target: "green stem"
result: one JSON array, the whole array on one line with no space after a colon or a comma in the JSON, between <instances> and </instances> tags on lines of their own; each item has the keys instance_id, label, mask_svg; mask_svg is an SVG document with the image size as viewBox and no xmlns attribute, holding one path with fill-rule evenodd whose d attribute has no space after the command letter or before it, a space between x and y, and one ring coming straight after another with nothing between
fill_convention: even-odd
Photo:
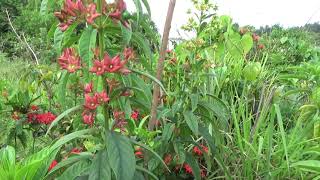
<instances>
[{"instance_id":1,"label":"green stem","mask_svg":"<svg viewBox=\"0 0 320 180\"><path fill-rule=\"evenodd\" d=\"M100 17L98 23L98 37L99 55L99 56L102 61L104 54L104 34L103 21L102 17ZM105 127L106 133L109 129L109 119L108 106L106 103L104 106L103 112L105 120ZM97 3L97 9L100 14L103 14L103 6L102 8L103 2L105 0L98 0ZM103 89L106 93L107 91L106 76L103 76L102 83L103 81Z\"/></svg>"}]
</instances>

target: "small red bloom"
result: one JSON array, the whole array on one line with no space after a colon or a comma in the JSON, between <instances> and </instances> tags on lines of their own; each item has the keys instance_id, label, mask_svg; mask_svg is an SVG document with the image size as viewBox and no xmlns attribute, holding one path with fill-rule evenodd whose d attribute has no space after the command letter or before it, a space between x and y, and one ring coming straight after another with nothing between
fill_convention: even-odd
<instances>
[{"instance_id":1,"label":"small red bloom","mask_svg":"<svg viewBox=\"0 0 320 180\"><path fill-rule=\"evenodd\" d=\"M37 119L38 123L43 124L47 124L45 125L50 124L56 119L56 116L50 112L46 112L48 113L39 114L37 115Z\"/></svg>"},{"instance_id":2,"label":"small red bloom","mask_svg":"<svg viewBox=\"0 0 320 180\"><path fill-rule=\"evenodd\" d=\"M80 148L73 148L70 153L73 154L80 154L82 151L82 149Z\"/></svg>"},{"instance_id":3,"label":"small red bloom","mask_svg":"<svg viewBox=\"0 0 320 180\"><path fill-rule=\"evenodd\" d=\"M137 158L143 158L144 157L142 148L137 148L135 154Z\"/></svg>"},{"instance_id":4,"label":"small red bloom","mask_svg":"<svg viewBox=\"0 0 320 180\"><path fill-rule=\"evenodd\" d=\"M105 70L104 65L102 61L97 60L94 62L94 66L90 69L90 72L95 73L97 74L95 75L100 75L104 74Z\"/></svg>"},{"instance_id":5,"label":"small red bloom","mask_svg":"<svg viewBox=\"0 0 320 180\"><path fill-rule=\"evenodd\" d=\"M132 95L132 94L130 90L126 90L122 92L121 95L122 96L128 97Z\"/></svg>"},{"instance_id":6,"label":"small red bloom","mask_svg":"<svg viewBox=\"0 0 320 180\"><path fill-rule=\"evenodd\" d=\"M198 146L194 146L193 151L193 152L199 156L203 155L202 154L202 151L200 150Z\"/></svg>"},{"instance_id":7,"label":"small red bloom","mask_svg":"<svg viewBox=\"0 0 320 180\"><path fill-rule=\"evenodd\" d=\"M122 13L126 10L126 3L122 0L118 0L116 6L115 10L111 13L108 15L112 18L116 20L121 20Z\"/></svg>"},{"instance_id":8,"label":"small red bloom","mask_svg":"<svg viewBox=\"0 0 320 180\"><path fill-rule=\"evenodd\" d=\"M104 91L100 93L95 93L95 95L98 100L99 104L105 103L109 101L110 99L105 91Z\"/></svg>"},{"instance_id":9,"label":"small red bloom","mask_svg":"<svg viewBox=\"0 0 320 180\"><path fill-rule=\"evenodd\" d=\"M131 113L131 118L136 121L137 120L138 120L139 115L139 111L135 110Z\"/></svg>"},{"instance_id":10,"label":"small red bloom","mask_svg":"<svg viewBox=\"0 0 320 180\"><path fill-rule=\"evenodd\" d=\"M93 24L94 19L95 19L100 16L100 14L96 12L96 4L92 3L88 5L87 12L87 16L86 21L87 19L88 24Z\"/></svg>"},{"instance_id":11,"label":"small red bloom","mask_svg":"<svg viewBox=\"0 0 320 180\"><path fill-rule=\"evenodd\" d=\"M84 104L85 108L92 110L95 110L99 104L97 96L90 96L89 94L85 94L85 106Z\"/></svg>"},{"instance_id":12,"label":"small red bloom","mask_svg":"<svg viewBox=\"0 0 320 180\"><path fill-rule=\"evenodd\" d=\"M93 89L93 84L91 81L90 83L85 85L84 87L84 91L86 94L91 93L92 93Z\"/></svg>"},{"instance_id":13,"label":"small red bloom","mask_svg":"<svg viewBox=\"0 0 320 180\"><path fill-rule=\"evenodd\" d=\"M85 124L92 126L94 122L95 118L95 114L90 112L86 112L86 111L82 113L83 121Z\"/></svg>"},{"instance_id":14,"label":"small red bloom","mask_svg":"<svg viewBox=\"0 0 320 180\"><path fill-rule=\"evenodd\" d=\"M205 153L208 153L209 150L208 147L207 147L203 145L201 145L201 147Z\"/></svg>"},{"instance_id":15,"label":"small red bloom","mask_svg":"<svg viewBox=\"0 0 320 180\"><path fill-rule=\"evenodd\" d=\"M39 110L39 107L35 105L32 105L31 108L32 111L35 111Z\"/></svg>"},{"instance_id":16,"label":"small red bloom","mask_svg":"<svg viewBox=\"0 0 320 180\"><path fill-rule=\"evenodd\" d=\"M263 49L266 47L262 44L259 44L258 47L258 49L262 50Z\"/></svg>"},{"instance_id":17,"label":"small red bloom","mask_svg":"<svg viewBox=\"0 0 320 180\"><path fill-rule=\"evenodd\" d=\"M171 163L172 159L172 158L171 154L167 154L164 158L164 161L166 165L169 165Z\"/></svg>"},{"instance_id":18,"label":"small red bloom","mask_svg":"<svg viewBox=\"0 0 320 180\"><path fill-rule=\"evenodd\" d=\"M48 169L48 172L52 170L58 163L56 160L53 160Z\"/></svg>"},{"instance_id":19,"label":"small red bloom","mask_svg":"<svg viewBox=\"0 0 320 180\"><path fill-rule=\"evenodd\" d=\"M104 62L104 67L106 72L113 73L122 72L120 73L126 74L130 72L124 65L127 63L127 60L123 61L122 62L119 54L111 59L109 55L105 54L103 62Z\"/></svg>"},{"instance_id":20,"label":"small red bloom","mask_svg":"<svg viewBox=\"0 0 320 180\"><path fill-rule=\"evenodd\" d=\"M80 58L77 54L76 56L75 49L73 48L66 48L63 53L58 60L58 62L62 69L66 69L68 72L73 73L79 69L81 68L80 63Z\"/></svg>"},{"instance_id":21,"label":"small red bloom","mask_svg":"<svg viewBox=\"0 0 320 180\"><path fill-rule=\"evenodd\" d=\"M186 163L183 165L183 167L185 170L185 172L192 175L193 174L191 166Z\"/></svg>"}]
</instances>

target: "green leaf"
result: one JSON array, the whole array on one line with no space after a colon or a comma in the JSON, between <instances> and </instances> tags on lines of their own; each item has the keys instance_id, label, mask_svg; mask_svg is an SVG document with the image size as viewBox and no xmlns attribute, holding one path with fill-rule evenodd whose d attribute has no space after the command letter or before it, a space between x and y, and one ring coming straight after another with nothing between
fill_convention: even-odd
<instances>
[{"instance_id":1,"label":"green leaf","mask_svg":"<svg viewBox=\"0 0 320 180\"><path fill-rule=\"evenodd\" d=\"M168 142L170 139L172 135L175 128L175 124L171 123L166 123L168 124L165 124L162 134L162 139L164 142Z\"/></svg>"},{"instance_id":2,"label":"green leaf","mask_svg":"<svg viewBox=\"0 0 320 180\"><path fill-rule=\"evenodd\" d=\"M61 147L61 146L74 139L79 138L84 135L89 134L96 131L95 129L84 129L86 130L82 130L76 131L74 132L64 136L60 138L59 139L59 140L54 143L50 148L52 149L56 149Z\"/></svg>"},{"instance_id":3,"label":"green leaf","mask_svg":"<svg viewBox=\"0 0 320 180\"><path fill-rule=\"evenodd\" d=\"M194 115L192 111L185 111L184 113L183 111L184 118L186 121L189 127L195 135L198 135L199 131L198 126L198 117Z\"/></svg>"},{"instance_id":4,"label":"green leaf","mask_svg":"<svg viewBox=\"0 0 320 180\"><path fill-rule=\"evenodd\" d=\"M304 161L299 161L292 164L292 167L296 167L308 172L312 172L319 173L320 171L320 161L318 160L306 160Z\"/></svg>"},{"instance_id":5,"label":"green leaf","mask_svg":"<svg viewBox=\"0 0 320 180\"><path fill-rule=\"evenodd\" d=\"M14 148L10 146L6 146L6 147L1 149L0 152L0 164L1 170L7 173L7 175L13 178L15 166L15 162L16 156L15 150Z\"/></svg>"},{"instance_id":6,"label":"green leaf","mask_svg":"<svg viewBox=\"0 0 320 180\"><path fill-rule=\"evenodd\" d=\"M60 103L63 108L65 108L66 98L66 87L69 79L70 73L66 72L68 71L63 71L65 72L63 73L62 78L58 86L58 91L57 89L58 97L58 102Z\"/></svg>"},{"instance_id":7,"label":"green leaf","mask_svg":"<svg viewBox=\"0 0 320 180\"><path fill-rule=\"evenodd\" d=\"M280 40L281 44L283 44L287 42L288 41L288 37L282 37Z\"/></svg>"},{"instance_id":8,"label":"green leaf","mask_svg":"<svg viewBox=\"0 0 320 180\"><path fill-rule=\"evenodd\" d=\"M50 125L46 133L47 136L48 134L52 128L58 124L58 122L70 113L74 111L79 110L82 106L83 105L80 105L73 107L65 111L56 118Z\"/></svg>"},{"instance_id":9,"label":"green leaf","mask_svg":"<svg viewBox=\"0 0 320 180\"><path fill-rule=\"evenodd\" d=\"M62 47L62 43L64 35L64 33L58 28L60 27L57 27L54 34L54 47L57 53L57 54L61 54Z\"/></svg>"},{"instance_id":10,"label":"green leaf","mask_svg":"<svg viewBox=\"0 0 320 180\"><path fill-rule=\"evenodd\" d=\"M200 171L199 165L198 164L196 160L194 159L192 154L191 153L187 153L186 159L186 163L191 166L194 177L197 180L201 180Z\"/></svg>"},{"instance_id":11,"label":"green leaf","mask_svg":"<svg viewBox=\"0 0 320 180\"><path fill-rule=\"evenodd\" d=\"M191 102L192 111L196 110L198 103L199 99L199 95L197 94L192 94L190 95L189 95Z\"/></svg>"},{"instance_id":12,"label":"green leaf","mask_svg":"<svg viewBox=\"0 0 320 180\"><path fill-rule=\"evenodd\" d=\"M134 69L130 69L132 72L145 76L149 78L160 86L160 88L165 92L163 93L168 94L163 85L157 78L147 73L139 71Z\"/></svg>"},{"instance_id":13,"label":"green leaf","mask_svg":"<svg viewBox=\"0 0 320 180\"><path fill-rule=\"evenodd\" d=\"M157 180L158 180L157 176L148 170L140 166L136 166L136 169L140 171L144 172L148 174L153 178Z\"/></svg>"},{"instance_id":14,"label":"green leaf","mask_svg":"<svg viewBox=\"0 0 320 180\"><path fill-rule=\"evenodd\" d=\"M84 160L88 160L92 158L93 156L93 154L85 152L84 152L82 153L81 153L77 155L69 157L66 159L58 163L47 175L44 179L49 179L48 177L53 174L60 169L75 163L76 162L78 162Z\"/></svg>"},{"instance_id":15,"label":"green leaf","mask_svg":"<svg viewBox=\"0 0 320 180\"><path fill-rule=\"evenodd\" d=\"M253 41L252 36L248 33L246 34L242 37L241 42L244 55L245 54L246 54L250 51L253 46Z\"/></svg>"},{"instance_id":16,"label":"green leaf","mask_svg":"<svg viewBox=\"0 0 320 180\"><path fill-rule=\"evenodd\" d=\"M49 0L42 0L40 8L40 15L45 15L47 11L48 1Z\"/></svg>"},{"instance_id":17,"label":"green leaf","mask_svg":"<svg viewBox=\"0 0 320 180\"><path fill-rule=\"evenodd\" d=\"M99 151L92 163L90 172L89 176L89 180L111 180L111 169L108 161L107 152L106 150L102 150L100 151Z\"/></svg>"},{"instance_id":18,"label":"green leaf","mask_svg":"<svg viewBox=\"0 0 320 180\"><path fill-rule=\"evenodd\" d=\"M147 0L142 0L143 3L148 13L149 17L151 17L151 10L149 4Z\"/></svg>"},{"instance_id":19,"label":"green leaf","mask_svg":"<svg viewBox=\"0 0 320 180\"><path fill-rule=\"evenodd\" d=\"M62 175L61 176L56 179L58 180L72 180L78 177L79 176L89 168L89 164L88 161L80 161L74 164L64 171Z\"/></svg>"},{"instance_id":20,"label":"green leaf","mask_svg":"<svg viewBox=\"0 0 320 180\"><path fill-rule=\"evenodd\" d=\"M164 166L164 168L165 166L170 173L170 170L165 163L161 157L154 151L149 147L142 143L140 143L132 139L129 139L132 143L137 145L151 152L156 157L161 161Z\"/></svg>"},{"instance_id":21,"label":"green leaf","mask_svg":"<svg viewBox=\"0 0 320 180\"><path fill-rule=\"evenodd\" d=\"M140 0L133 0L136 7L136 9L137 21L139 22L140 17L142 14L142 8Z\"/></svg>"},{"instance_id":22,"label":"green leaf","mask_svg":"<svg viewBox=\"0 0 320 180\"><path fill-rule=\"evenodd\" d=\"M201 124L199 126L199 132L201 136L205 139L209 146L212 152L214 152L216 148L215 146L214 139L210 133L209 134L209 129Z\"/></svg>"},{"instance_id":23,"label":"green leaf","mask_svg":"<svg viewBox=\"0 0 320 180\"><path fill-rule=\"evenodd\" d=\"M129 44L132 37L132 31L131 29L124 26L124 24L123 26L121 22L119 22L119 26L121 27L122 39L124 48L125 47Z\"/></svg>"},{"instance_id":24,"label":"green leaf","mask_svg":"<svg viewBox=\"0 0 320 180\"><path fill-rule=\"evenodd\" d=\"M94 57L93 50L95 48L96 42L97 30L92 28L90 25L88 29L87 27L82 34L79 40L79 54L80 56L87 66L89 69L92 65L92 58Z\"/></svg>"},{"instance_id":25,"label":"green leaf","mask_svg":"<svg viewBox=\"0 0 320 180\"><path fill-rule=\"evenodd\" d=\"M113 132L108 132L106 135L107 150L108 158L109 163L115 175L117 180L132 180L134 176L136 163L133 149L128 138L120 134Z\"/></svg>"}]
</instances>

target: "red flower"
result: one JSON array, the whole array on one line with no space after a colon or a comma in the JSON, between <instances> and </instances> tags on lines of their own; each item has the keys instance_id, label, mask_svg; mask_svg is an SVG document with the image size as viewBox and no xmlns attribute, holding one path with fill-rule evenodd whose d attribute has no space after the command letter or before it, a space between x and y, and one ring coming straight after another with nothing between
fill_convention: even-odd
<instances>
[{"instance_id":1,"label":"red flower","mask_svg":"<svg viewBox=\"0 0 320 180\"><path fill-rule=\"evenodd\" d=\"M104 65L102 61L97 60L94 62L94 66L90 69L90 72L95 73L97 74L95 75L100 75L104 74L105 70Z\"/></svg>"},{"instance_id":2,"label":"red flower","mask_svg":"<svg viewBox=\"0 0 320 180\"><path fill-rule=\"evenodd\" d=\"M86 111L82 113L83 121L85 124L92 126L94 122L95 118L95 114L90 112L86 112Z\"/></svg>"},{"instance_id":3,"label":"red flower","mask_svg":"<svg viewBox=\"0 0 320 180\"><path fill-rule=\"evenodd\" d=\"M66 69L68 72L73 73L79 69L81 68L80 65L80 57L76 55L75 50L74 48L66 48L63 53L58 60L58 62L62 69Z\"/></svg>"},{"instance_id":4,"label":"red flower","mask_svg":"<svg viewBox=\"0 0 320 180\"><path fill-rule=\"evenodd\" d=\"M99 104L105 103L109 101L110 99L105 91L104 91L100 93L95 93L95 95L98 100Z\"/></svg>"},{"instance_id":5,"label":"red flower","mask_svg":"<svg viewBox=\"0 0 320 180\"><path fill-rule=\"evenodd\" d=\"M56 160L53 160L48 169L48 172L52 170L58 163Z\"/></svg>"},{"instance_id":6,"label":"red flower","mask_svg":"<svg viewBox=\"0 0 320 180\"><path fill-rule=\"evenodd\" d=\"M193 174L191 166L186 163L183 165L184 170L185 168L186 173L193 175L191 174Z\"/></svg>"},{"instance_id":7,"label":"red flower","mask_svg":"<svg viewBox=\"0 0 320 180\"><path fill-rule=\"evenodd\" d=\"M92 110L95 110L99 104L97 96L90 96L89 94L85 94L85 106L84 104L85 108Z\"/></svg>"},{"instance_id":8,"label":"red flower","mask_svg":"<svg viewBox=\"0 0 320 180\"><path fill-rule=\"evenodd\" d=\"M39 110L39 107L35 105L32 105L31 108L32 111L35 111Z\"/></svg>"},{"instance_id":9,"label":"red flower","mask_svg":"<svg viewBox=\"0 0 320 180\"><path fill-rule=\"evenodd\" d=\"M200 145L202 150L201 152L200 148L198 146L194 146L193 151L193 152L199 156L202 156L203 152L202 151L204 151L206 153L208 153L208 147L204 146L205 145Z\"/></svg>"},{"instance_id":10,"label":"red flower","mask_svg":"<svg viewBox=\"0 0 320 180\"><path fill-rule=\"evenodd\" d=\"M37 119L38 123L43 124L51 124L56 118L56 116L50 112L46 112L48 113L39 114L37 115Z\"/></svg>"},{"instance_id":11,"label":"red flower","mask_svg":"<svg viewBox=\"0 0 320 180\"><path fill-rule=\"evenodd\" d=\"M262 50L263 49L266 47L262 44L259 44L258 47L258 49Z\"/></svg>"},{"instance_id":12,"label":"red flower","mask_svg":"<svg viewBox=\"0 0 320 180\"><path fill-rule=\"evenodd\" d=\"M130 90L126 90L122 92L121 95L122 96L128 97L132 95L132 94Z\"/></svg>"},{"instance_id":13,"label":"red flower","mask_svg":"<svg viewBox=\"0 0 320 180\"><path fill-rule=\"evenodd\" d=\"M91 81L90 83L85 85L84 88L84 90L86 94L91 93L92 93L93 89L93 84Z\"/></svg>"},{"instance_id":14,"label":"red flower","mask_svg":"<svg viewBox=\"0 0 320 180\"><path fill-rule=\"evenodd\" d=\"M135 154L136 157L139 158L143 158L144 157L142 148L137 148Z\"/></svg>"},{"instance_id":15,"label":"red flower","mask_svg":"<svg viewBox=\"0 0 320 180\"><path fill-rule=\"evenodd\" d=\"M169 165L171 163L172 159L172 158L171 154L167 154L164 158L164 161L166 165Z\"/></svg>"},{"instance_id":16,"label":"red flower","mask_svg":"<svg viewBox=\"0 0 320 180\"><path fill-rule=\"evenodd\" d=\"M105 71L111 73L115 73L120 72L124 74L126 74L130 72L124 65L127 63L127 60L123 61L121 61L120 55L118 55L112 58L112 59L108 56L110 55L105 54L103 62L104 64Z\"/></svg>"},{"instance_id":17,"label":"red flower","mask_svg":"<svg viewBox=\"0 0 320 180\"><path fill-rule=\"evenodd\" d=\"M88 5L87 12L87 16L86 21L87 19L88 24L93 24L94 19L95 19L100 16L100 14L96 12L96 4L92 3Z\"/></svg>"},{"instance_id":18,"label":"red flower","mask_svg":"<svg viewBox=\"0 0 320 180\"><path fill-rule=\"evenodd\" d=\"M140 111L136 111L136 110L131 113L131 118L134 120L138 120L139 112Z\"/></svg>"},{"instance_id":19,"label":"red flower","mask_svg":"<svg viewBox=\"0 0 320 180\"><path fill-rule=\"evenodd\" d=\"M80 148L73 148L70 153L73 154L80 154L82 151L82 149Z\"/></svg>"},{"instance_id":20,"label":"red flower","mask_svg":"<svg viewBox=\"0 0 320 180\"><path fill-rule=\"evenodd\" d=\"M124 119L124 114L125 116L124 112L120 111L114 111L113 114L115 120Z\"/></svg>"}]
</instances>

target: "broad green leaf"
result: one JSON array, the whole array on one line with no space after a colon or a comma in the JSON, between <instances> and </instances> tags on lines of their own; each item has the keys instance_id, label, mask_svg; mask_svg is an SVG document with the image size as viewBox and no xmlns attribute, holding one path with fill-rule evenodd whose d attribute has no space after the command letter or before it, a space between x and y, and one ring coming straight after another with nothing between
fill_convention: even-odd
<instances>
[{"instance_id":1,"label":"broad green leaf","mask_svg":"<svg viewBox=\"0 0 320 180\"><path fill-rule=\"evenodd\" d=\"M108 160L111 167L115 175L117 180L132 180L134 176L136 163L133 148L128 139L128 138L120 134L113 132L107 132L106 137L107 148Z\"/></svg>"},{"instance_id":2,"label":"broad green leaf","mask_svg":"<svg viewBox=\"0 0 320 180\"><path fill-rule=\"evenodd\" d=\"M72 180L78 177L78 176L82 176L80 175L87 170L88 170L89 166L89 165L88 161L80 161L67 168L60 177L56 178L58 180Z\"/></svg>"},{"instance_id":3,"label":"broad green leaf","mask_svg":"<svg viewBox=\"0 0 320 180\"><path fill-rule=\"evenodd\" d=\"M84 129L86 130L82 130L76 131L74 132L64 136L60 138L59 139L59 140L54 143L50 148L52 149L56 149L61 147L61 146L74 139L79 138L84 135L89 134L96 131L95 129Z\"/></svg>"},{"instance_id":4,"label":"broad green leaf","mask_svg":"<svg viewBox=\"0 0 320 180\"><path fill-rule=\"evenodd\" d=\"M198 135L199 131L198 126L198 117L194 115L192 111L185 111L184 113L183 111L184 118L189 127L195 135Z\"/></svg>"},{"instance_id":5,"label":"broad green leaf","mask_svg":"<svg viewBox=\"0 0 320 180\"><path fill-rule=\"evenodd\" d=\"M42 0L41 3L40 9L40 13L41 15L45 15L47 11L48 1L49 0Z\"/></svg>"},{"instance_id":6,"label":"broad green leaf","mask_svg":"<svg viewBox=\"0 0 320 180\"><path fill-rule=\"evenodd\" d=\"M197 94L193 94L189 95L191 102L191 106L193 112L197 107L199 99L199 95Z\"/></svg>"},{"instance_id":7,"label":"broad green leaf","mask_svg":"<svg viewBox=\"0 0 320 180\"><path fill-rule=\"evenodd\" d=\"M13 178L15 167L16 155L15 150L14 148L10 146L6 146L0 150L0 166L2 170L3 171L7 173L7 177L8 176L11 178Z\"/></svg>"},{"instance_id":8,"label":"broad green leaf","mask_svg":"<svg viewBox=\"0 0 320 180\"><path fill-rule=\"evenodd\" d=\"M170 139L173 133L175 126L176 125L172 123L168 123L166 124L165 124L162 134L162 139L164 142L168 142Z\"/></svg>"},{"instance_id":9,"label":"broad green leaf","mask_svg":"<svg viewBox=\"0 0 320 180\"><path fill-rule=\"evenodd\" d=\"M52 128L58 124L58 122L70 113L74 111L78 110L83 106L79 105L74 107L73 107L67 110L58 116L50 125L46 133L47 136L48 134Z\"/></svg>"},{"instance_id":10,"label":"broad green leaf","mask_svg":"<svg viewBox=\"0 0 320 180\"><path fill-rule=\"evenodd\" d=\"M82 34L79 40L79 54L82 59L89 69L92 65L92 59L94 55L93 53L93 49L94 49L96 44L97 30L92 28L90 25L88 29L87 27Z\"/></svg>"},{"instance_id":11,"label":"broad green leaf","mask_svg":"<svg viewBox=\"0 0 320 180\"><path fill-rule=\"evenodd\" d=\"M54 174L56 171L60 170L60 169L75 163L83 160L88 160L92 158L93 156L93 154L84 152L82 153L81 153L77 155L69 157L66 159L60 162L49 172L45 178L46 179L48 179L49 176Z\"/></svg>"},{"instance_id":12,"label":"broad green leaf","mask_svg":"<svg viewBox=\"0 0 320 180\"><path fill-rule=\"evenodd\" d=\"M111 180L111 168L108 161L108 155L106 150L102 150L100 151L99 151L92 163L90 172L89 176L89 180Z\"/></svg>"},{"instance_id":13,"label":"broad green leaf","mask_svg":"<svg viewBox=\"0 0 320 180\"><path fill-rule=\"evenodd\" d=\"M205 139L209 146L213 154L213 152L214 152L216 148L215 146L214 139L210 133L209 134L209 129L201 124L199 126L199 132L201 136Z\"/></svg>"},{"instance_id":14,"label":"broad green leaf","mask_svg":"<svg viewBox=\"0 0 320 180\"><path fill-rule=\"evenodd\" d=\"M246 54L250 51L253 46L253 41L252 36L248 33L246 34L243 36L242 35L241 42L244 55L245 54Z\"/></svg>"}]
</instances>

